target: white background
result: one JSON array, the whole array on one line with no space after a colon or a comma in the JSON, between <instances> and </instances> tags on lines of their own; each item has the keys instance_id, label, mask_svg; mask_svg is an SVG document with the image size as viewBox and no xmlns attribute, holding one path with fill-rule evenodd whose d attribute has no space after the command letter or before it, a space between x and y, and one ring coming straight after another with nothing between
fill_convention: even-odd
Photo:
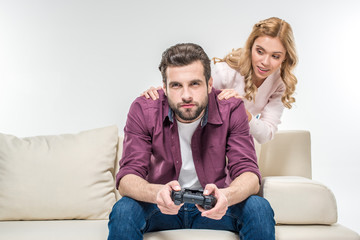
<instances>
[{"instance_id":1,"label":"white background","mask_svg":"<svg viewBox=\"0 0 360 240\"><path fill-rule=\"evenodd\" d=\"M166 0L140 1L81 0L0 0L0 132L20 136L68 133L115 124L119 127L121 135L130 104L141 92L151 86L161 85L161 76L157 69L162 53L167 47L180 42L194 42L202 45L210 57L222 57L233 48L242 47L256 21L275 16L286 19L293 27L300 62L295 70L298 81L295 107L290 110L285 110L280 129L303 129L311 131L312 141L313 178L326 184L334 193L338 201L339 222L360 233L360 194L359 187L360 161L359 126L360 120L358 91L359 87L360 51L360 0L281 1L189 0L176 1Z\"/></svg>"}]
</instances>

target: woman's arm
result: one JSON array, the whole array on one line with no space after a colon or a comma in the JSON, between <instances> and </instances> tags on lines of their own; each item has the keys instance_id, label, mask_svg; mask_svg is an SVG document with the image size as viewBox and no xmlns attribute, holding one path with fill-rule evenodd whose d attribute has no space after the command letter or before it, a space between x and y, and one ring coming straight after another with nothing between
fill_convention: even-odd
<instances>
[{"instance_id":1,"label":"woman's arm","mask_svg":"<svg viewBox=\"0 0 360 240\"><path fill-rule=\"evenodd\" d=\"M271 140L274 136L278 129L278 125L281 123L280 119L283 112L284 106L281 100L282 95L285 87L281 84L275 92L266 100L267 104L263 108L260 114L260 118L256 118L257 113L251 112L251 108L246 110L250 127L250 132L253 137L261 144ZM220 95L219 93L219 99L227 99L231 97L242 98L243 91L244 87L244 79L239 72L235 70L230 67L225 63L222 62L215 64L213 73L214 87L220 89L224 89Z\"/></svg>"},{"instance_id":2,"label":"woman's arm","mask_svg":"<svg viewBox=\"0 0 360 240\"><path fill-rule=\"evenodd\" d=\"M256 118L254 115L249 123L250 127L250 134L255 138L258 143L263 144L273 139L274 136L278 129L278 125L281 123L281 118L284 108L284 106L281 100L282 92L280 91L273 94L269 99L269 101L261 112L259 118Z\"/></svg>"}]
</instances>

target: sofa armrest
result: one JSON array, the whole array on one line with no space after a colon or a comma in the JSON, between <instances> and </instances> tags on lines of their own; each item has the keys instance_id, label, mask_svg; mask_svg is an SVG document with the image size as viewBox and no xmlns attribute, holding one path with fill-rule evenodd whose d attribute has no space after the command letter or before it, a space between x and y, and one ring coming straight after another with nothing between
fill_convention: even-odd
<instances>
[{"instance_id":1,"label":"sofa armrest","mask_svg":"<svg viewBox=\"0 0 360 240\"><path fill-rule=\"evenodd\" d=\"M313 180L307 178L295 176L278 176L274 177L263 177L261 189L259 194L270 202L275 214L275 219L278 224L332 224L337 222L337 209L336 200L332 191L322 184Z\"/></svg>"}]
</instances>

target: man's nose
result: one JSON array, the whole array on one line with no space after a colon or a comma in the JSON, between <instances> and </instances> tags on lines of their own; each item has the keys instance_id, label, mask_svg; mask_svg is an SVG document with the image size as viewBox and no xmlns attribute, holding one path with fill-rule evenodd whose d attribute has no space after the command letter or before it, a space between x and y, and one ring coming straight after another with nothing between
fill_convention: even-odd
<instances>
[{"instance_id":1,"label":"man's nose","mask_svg":"<svg viewBox=\"0 0 360 240\"><path fill-rule=\"evenodd\" d=\"M191 102L192 100L192 94L190 89L186 87L183 88L182 96L182 100L185 102Z\"/></svg>"}]
</instances>

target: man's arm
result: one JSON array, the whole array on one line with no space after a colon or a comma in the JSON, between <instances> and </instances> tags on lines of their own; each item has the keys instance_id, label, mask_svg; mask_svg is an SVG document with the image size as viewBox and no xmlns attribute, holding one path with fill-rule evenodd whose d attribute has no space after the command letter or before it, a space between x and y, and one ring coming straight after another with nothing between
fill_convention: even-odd
<instances>
[{"instance_id":1,"label":"man's arm","mask_svg":"<svg viewBox=\"0 0 360 240\"><path fill-rule=\"evenodd\" d=\"M250 196L258 193L258 192L260 188L259 179L257 175L251 172L244 172L232 181L228 188L220 189L220 190L225 196L226 197L228 202L228 206L230 206L238 203L241 202L246 199Z\"/></svg>"},{"instance_id":2,"label":"man's arm","mask_svg":"<svg viewBox=\"0 0 360 240\"><path fill-rule=\"evenodd\" d=\"M217 200L215 207L210 210L206 211L200 208L198 209L202 212L202 216L214 219L221 219L225 214L229 206L234 205L245 200L250 196L256 194L259 190L260 186L258 176L251 172L244 172L236 178L231 183L227 188L219 189L213 184L209 184L205 186L204 193L206 195L214 195Z\"/></svg>"},{"instance_id":3,"label":"man's arm","mask_svg":"<svg viewBox=\"0 0 360 240\"><path fill-rule=\"evenodd\" d=\"M160 210L163 214L177 214L179 210L182 205L175 205L170 196L173 189L177 191L181 190L180 184L176 181L172 181L164 185L158 184L152 184L148 182L142 178L133 174L128 174L123 177L120 181L118 190L119 190L120 195L129 197L139 201L148 202L152 203L157 204Z\"/></svg>"},{"instance_id":4,"label":"man's arm","mask_svg":"<svg viewBox=\"0 0 360 240\"><path fill-rule=\"evenodd\" d=\"M202 216L204 216L215 219L221 219L224 215L228 207L243 201L252 195L258 193L260 186L260 181L261 177L257 162L256 154L252 138L249 132L249 126L245 108L243 102L234 105L230 114L229 119L230 124L227 139L227 145L226 154L228 158L228 167L230 176L232 180L231 184L227 188L219 189L213 184L207 184L204 190L204 194L213 194L217 199L217 203L214 208L208 211L202 211Z\"/></svg>"},{"instance_id":5,"label":"man's arm","mask_svg":"<svg viewBox=\"0 0 360 240\"><path fill-rule=\"evenodd\" d=\"M126 196L132 198L136 200L145 202L156 203L156 198L157 194L163 186L164 185L156 184L151 184L144 179L140 177L133 174L129 174L127 175L126 175L120 180L118 189L121 196Z\"/></svg>"}]
</instances>

